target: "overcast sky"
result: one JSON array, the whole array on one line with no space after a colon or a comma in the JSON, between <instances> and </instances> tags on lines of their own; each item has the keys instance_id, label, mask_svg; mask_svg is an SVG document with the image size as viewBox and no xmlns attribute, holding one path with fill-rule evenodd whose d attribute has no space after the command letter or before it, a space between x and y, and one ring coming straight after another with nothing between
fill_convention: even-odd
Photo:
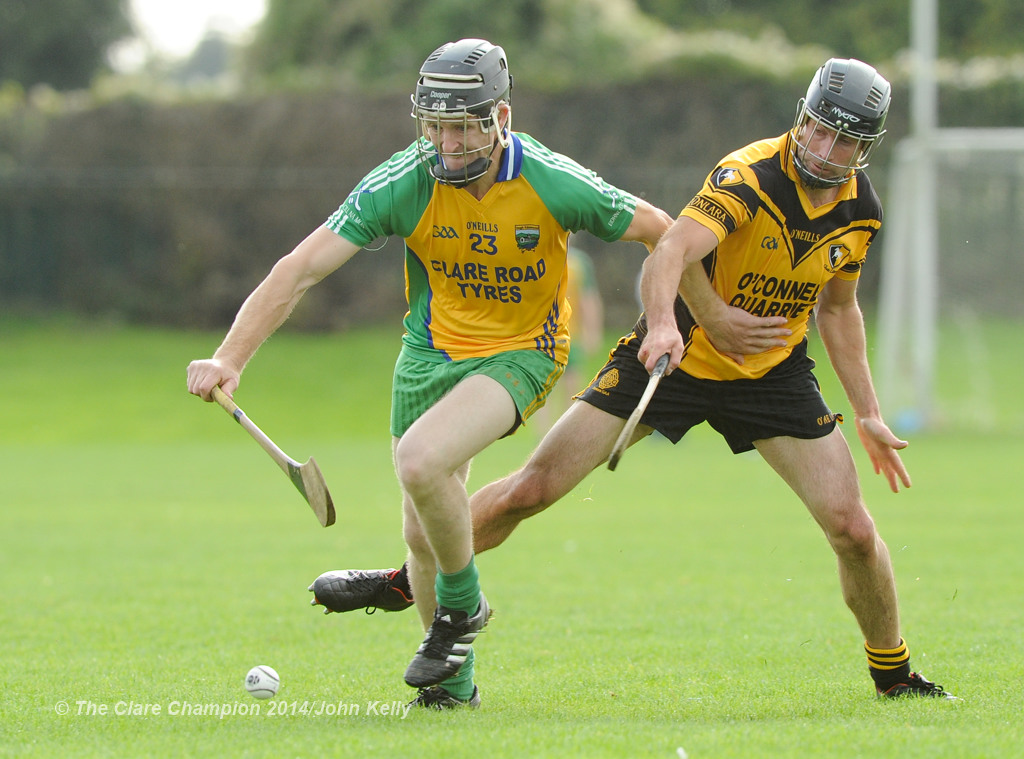
<instances>
[{"instance_id":1,"label":"overcast sky","mask_svg":"<svg viewBox=\"0 0 1024 759\"><path fill-rule=\"evenodd\" d=\"M209 30L221 32L232 38L241 37L261 19L266 9L266 0L152 0L131 0L130 6L137 26L144 38L144 43L125 45L115 56L115 60L120 66L129 68L142 62L149 50L164 57L179 58L187 56Z\"/></svg>"}]
</instances>

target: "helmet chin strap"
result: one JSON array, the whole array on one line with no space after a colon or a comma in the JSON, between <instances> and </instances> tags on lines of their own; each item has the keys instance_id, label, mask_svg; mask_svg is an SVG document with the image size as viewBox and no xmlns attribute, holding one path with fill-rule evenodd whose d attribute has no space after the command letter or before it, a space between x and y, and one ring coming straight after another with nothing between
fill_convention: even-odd
<instances>
[{"instance_id":1,"label":"helmet chin strap","mask_svg":"<svg viewBox=\"0 0 1024 759\"><path fill-rule=\"evenodd\" d=\"M485 156L475 160L460 169L449 169L443 166L443 157L439 156L438 163L431 167L431 173L439 182L458 188L464 187L485 175L491 164L490 156Z\"/></svg>"},{"instance_id":2,"label":"helmet chin strap","mask_svg":"<svg viewBox=\"0 0 1024 759\"><path fill-rule=\"evenodd\" d=\"M444 160L442 155L438 154L438 163L432 166L430 170L435 179L442 183L458 188L462 188L483 177L488 170L492 162L491 157L501 140L496 138L487 156L483 156L471 162L460 169L450 169L444 166Z\"/></svg>"}]
</instances>

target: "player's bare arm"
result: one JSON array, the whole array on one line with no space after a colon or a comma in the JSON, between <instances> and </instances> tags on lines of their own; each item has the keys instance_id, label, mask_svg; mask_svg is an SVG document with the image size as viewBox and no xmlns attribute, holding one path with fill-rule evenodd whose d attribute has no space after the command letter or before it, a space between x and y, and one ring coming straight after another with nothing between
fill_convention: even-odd
<instances>
[{"instance_id":1,"label":"player's bare arm","mask_svg":"<svg viewBox=\"0 0 1024 759\"><path fill-rule=\"evenodd\" d=\"M672 217L665 211L652 205L643 199L638 199L635 213L631 222L622 236L621 240L641 242L650 252L654 249L658 241L672 225Z\"/></svg>"},{"instance_id":2,"label":"player's bare arm","mask_svg":"<svg viewBox=\"0 0 1024 759\"><path fill-rule=\"evenodd\" d=\"M899 492L899 486L911 487L911 479L898 453L909 444L898 438L883 421L871 377L867 356L863 317L856 298L856 281L847 281L836 278L830 281L822 290L816 310L816 320L818 331L834 369L854 410L858 435L869 456L876 474L883 474L893 492Z\"/></svg>"},{"instance_id":3,"label":"player's bare arm","mask_svg":"<svg viewBox=\"0 0 1024 759\"><path fill-rule=\"evenodd\" d=\"M357 246L323 226L312 233L290 253L279 260L268 275L244 302L223 342L210 359L193 361L188 367L187 380L189 392L199 396L205 401L212 401L212 388L218 384L230 397L238 386L240 374L259 347L287 318L307 290L339 267L359 250Z\"/></svg>"},{"instance_id":4,"label":"player's bare arm","mask_svg":"<svg viewBox=\"0 0 1024 759\"><path fill-rule=\"evenodd\" d=\"M699 269L699 261L717 246L718 240L708 228L686 217L680 217L673 223L644 263L640 287L647 322L648 332L638 353L638 357L650 372L659 358L667 352L670 356L666 375L671 373L681 362L685 345L676 323L674 305L684 271L692 265Z\"/></svg>"}]
</instances>

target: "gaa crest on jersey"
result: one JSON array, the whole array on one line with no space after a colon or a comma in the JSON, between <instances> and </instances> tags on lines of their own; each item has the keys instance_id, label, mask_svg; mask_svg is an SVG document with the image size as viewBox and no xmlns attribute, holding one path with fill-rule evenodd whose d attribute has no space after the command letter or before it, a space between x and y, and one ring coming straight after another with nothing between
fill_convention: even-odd
<instances>
[{"instance_id":1,"label":"gaa crest on jersey","mask_svg":"<svg viewBox=\"0 0 1024 759\"><path fill-rule=\"evenodd\" d=\"M742 184L744 180L742 175L739 169L732 167L725 167L718 170L713 181L714 185L720 187Z\"/></svg>"},{"instance_id":2,"label":"gaa crest on jersey","mask_svg":"<svg viewBox=\"0 0 1024 759\"><path fill-rule=\"evenodd\" d=\"M607 395L607 391L618 386L619 382L619 373L617 368L613 368L599 377L595 389L604 394Z\"/></svg>"},{"instance_id":3,"label":"gaa crest on jersey","mask_svg":"<svg viewBox=\"0 0 1024 759\"><path fill-rule=\"evenodd\" d=\"M828 260L827 269L831 272L835 272L846 265L851 255L850 247L842 243L829 245L828 252Z\"/></svg>"},{"instance_id":4,"label":"gaa crest on jersey","mask_svg":"<svg viewBox=\"0 0 1024 759\"><path fill-rule=\"evenodd\" d=\"M531 251L536 249L540 241L540 227L537 225L516 225L515 230L515 237L516 243L520 251Z\"/></svg>"}]
</instances>

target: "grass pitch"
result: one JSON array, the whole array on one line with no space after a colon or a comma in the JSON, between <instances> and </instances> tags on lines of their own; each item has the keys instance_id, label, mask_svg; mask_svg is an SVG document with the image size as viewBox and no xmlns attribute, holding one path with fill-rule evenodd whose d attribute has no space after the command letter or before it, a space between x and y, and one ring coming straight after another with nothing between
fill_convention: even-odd
<instances>
[{"instance_id":1,"label":"grass pitch","mask_svg":"<svg viewBox=\"0 0 1024 759\"><path fill-rule=\"evenodd\" d=\"M913 665L963 698L958 703L878 702L873 696L859 633L839 594L833 557L810 517L756 455L734 456L714 433L698 428L677 447L654 439L628 451L615 474L601 469L547 513L524 523L504 547L479 556L482 579L496 616L477 646L483 706L479 712L407 714L400 708L413 694L400 677L422 636L414 613L329 615L308 607L307 584L326 568L396 566L402 559L398 491L391 468L387 427L390 373L401 335L384 329L345 336L276 336L254 358L236 398L290 455L320 462L338 508L338 523L325 531L271 460L214 405L206 406L184 391L185 365L213 351L220 335L0 320L0 591L6 693L0 701L0 756L418 756L457 753L473 756L693 757L1006 757L1020 754L1024 739L1019 717L1024 669L1020 495L1014 471L1024 456L1024 438L1013 421L978 431L965 427L914 437L905 456L915 487L896 496L873 473L848 429L873 513L893 555ZM525 458L538 436L527 429L482 455L474 465L471 488L504 474ZM280 671L282 690L272 702L251 700L241 682L250 667L263 662ZM837 411L846 408L824 361L818 374ZM1015 390L990 401L1018 417ZM993 363L992 388L1016 388Z\"/></svg>"}]
</instances>

